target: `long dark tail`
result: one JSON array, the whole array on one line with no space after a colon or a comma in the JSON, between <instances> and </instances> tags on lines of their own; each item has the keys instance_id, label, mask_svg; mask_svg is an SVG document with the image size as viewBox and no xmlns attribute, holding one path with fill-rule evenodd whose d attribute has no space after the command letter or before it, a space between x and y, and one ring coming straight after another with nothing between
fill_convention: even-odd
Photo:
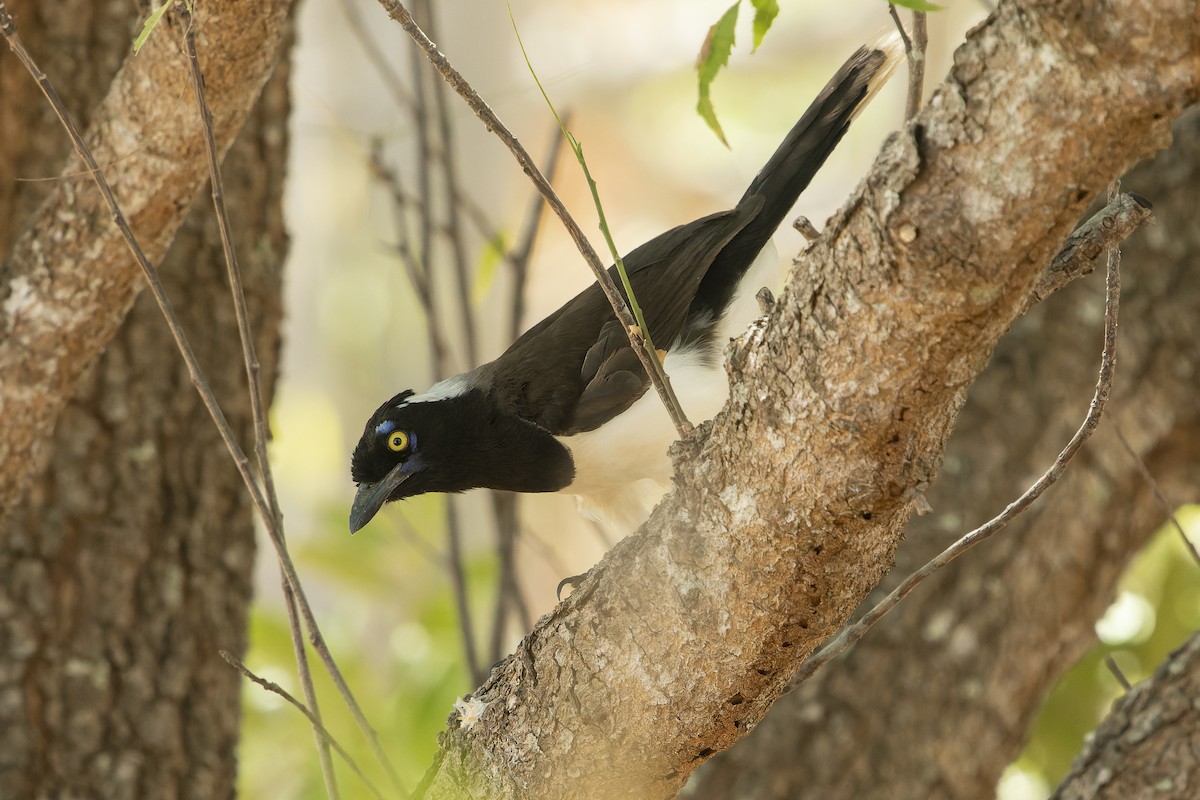
<instances>
[{"instance_id":1,"label":"long dark tail","mask_svg":"<svg viewBox=\"0 0 1200 800\"><path fill-rule=\"evenodd\" d=\"M843 136L853 120L893 73L903 57L903 45L898 34L894 33L859 49L847 60L822 90L751 183L739 204L755 196L763 198L765 206L724 248L706 275L697 294L697 302L714 310L724 308L741 278Z\"/></svg>"}]
</instances>

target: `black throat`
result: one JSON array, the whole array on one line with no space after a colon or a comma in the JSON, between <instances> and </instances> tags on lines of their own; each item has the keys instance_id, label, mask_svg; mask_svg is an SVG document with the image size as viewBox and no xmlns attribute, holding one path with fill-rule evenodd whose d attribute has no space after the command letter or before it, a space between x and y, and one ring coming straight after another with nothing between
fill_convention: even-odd
<instances>
[{"instance_id":1,"label":"black throat","mask_svg":"<svg viewBox=\"0 0 1200 800\"><path fill-rule=\"evenodd\" d=\"M417 437L416 448L423 467L406 483L405 496L426 492L456 492L474 488L485 488L521 492L552 492L565 488L574 478L574 465L569 451L546 430L503 409L481 389L472 388L462 394L427 402L410 403L407 408L412 417L412 428Z\"/></svg>"},{"instance_id":2,"label":"black throat","mask_svg":"<svg viewBox=\"0 0 1200 800\"><path fill-rule=\"evenodd\" d=\"M548 431L511 413L505 413L493 404L491 424L483 426L478 444L470 454L463 454L465 474L475 474L478 487L520 492L552 492L566 488L575 478L575 469L571 453Z\"/></svg>"}]
</instances>

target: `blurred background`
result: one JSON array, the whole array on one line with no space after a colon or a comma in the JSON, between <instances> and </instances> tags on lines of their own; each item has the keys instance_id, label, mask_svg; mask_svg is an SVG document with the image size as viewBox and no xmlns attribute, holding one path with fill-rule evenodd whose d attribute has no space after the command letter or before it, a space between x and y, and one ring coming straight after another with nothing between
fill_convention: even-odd
<instances>
[{"instance_id":1,"label":"blurred background","mask_svg":"<svg viewBox=\"0 0 1200 800\"><path fill-rule=\"evenodd\" d=\"M402 29L369 0L301 4L293 89L291 176L286 201L291 238L283 371L273 408L273 458L292 550L333 652L409 786L421 777L454 701L477 685L472 676L512 650L533 620L553 607L558 580L587 570L611 543L611 536L580 519L568 496L521 497L516 537L498 535L494 502L484 491L458 497L452 514L441 495L392 504L355 537L348 534L349 454L367 416L389 396L496 357L513 337L591 282L590 273L554 217L540 219L527 261L513 254L528 243L535 192L511 156L457 97L442 90ZM512 13L541 83L582 144L619 248L624 252L669 227L730 207L816 92L855 48L892 27L885 3L786 2L760 49L751 54L751 13L744 8L732 59L711 92L730 147L724 147L696 114L695 55L730 0L513 0ZM1143 555L1098 630L1105 647L1086 659L1051 697L1034 741L1000 787L1005 798L1043 797L1119 690L1102 661L1111 650L1130 679L1139 679L1199 622L1200 595L1182 576L1181 545L1166 535ZM494 0L442 2L425 25L443 52L544 166L561 137L522 56L504 3ZM248 685L240 780L246 797L323 797L310 729L273 696ZM902 71L856 123L796 209L820 227L866 172L883 139L902 122L906 76ZM275 562L262 547L248 665L298 694ZM963 34L988 13L982 2L961 2L931 16L926 92L939 83ZM553 183L598 250L605 251L581 171L568 152L559 159ZM318 674L330 729L368 765L365 747ZM447 523L452 515L461 543L462 599L447 554ZM431 327L413 277L428 285L443 355L431 356ZM775 238L783 269L805 244L799 234L784 228ZM1200 512L1190 509L1180 517L1200 537ZM470 617L471 659L464 643L461 603ZM463 297L475 330L469 345L462 321ZM420 108L433 109L434 125L418 124ZM519 286L524 303L514 327L514 292Z\"/></svg>"}]
</instances>

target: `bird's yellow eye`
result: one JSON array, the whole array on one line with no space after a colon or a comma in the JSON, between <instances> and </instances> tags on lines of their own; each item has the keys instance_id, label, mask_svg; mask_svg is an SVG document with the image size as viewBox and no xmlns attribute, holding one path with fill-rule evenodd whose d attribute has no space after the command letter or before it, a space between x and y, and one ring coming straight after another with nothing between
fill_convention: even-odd
<instances>
[{"instance_id":1,"label":"bird's yellow eye","mask_svg":"<svg viewBox=\"0 0 1200 800\"><path fill-rule=\"evenodd\" d=\"M387 445L389 449L395 452L402 452L408 449L410 440L408 434L402 431L394 431L387 436Z\"/></svg>"}]
</instances>

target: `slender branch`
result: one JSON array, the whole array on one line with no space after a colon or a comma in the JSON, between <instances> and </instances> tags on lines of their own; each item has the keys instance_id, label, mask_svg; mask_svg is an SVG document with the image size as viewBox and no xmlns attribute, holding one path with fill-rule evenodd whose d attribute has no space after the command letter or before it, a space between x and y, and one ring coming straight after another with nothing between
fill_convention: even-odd
<instances>
[{"instance_id":1,"label":"slender branch","mask_svg":"<svg viewBox=\"0 0 1200 800\"><path fill-rule=\"evenodd\" d=\"M426 285L427 299L426 315L428 320L438 320L435 311L435 273L433 269L434 229L432 201L432 182L431 165L433 158L433 146L431 140L427 97L419 53L411 52L414 102L408 107L416 133L416 167L417 201L413 206L417 220L417 250L415 260L416 270ZM449 347L433 351L432 369L434 382L449 376L452 370Z\"/></svg>"},{"instance_id":2,"label":"slender branch","mask_svg":"<svg viewBox=\"0 0 1200 800\"><path fill-rule=\"evenodd\" d=\"M406 109L415 104L415 99L408 91L403 80L366 28L354 0L341 0L341 6L352 32L383 82L392 95L399 108Z\"/></svg>"},{"instance_id":3,"label":"slender branch","mask_svg":"<svg viewBox=\"0 0 1200 800\"><path fill-rule=\"evenodd\" d=\"M512 303L509 332L511 339L515 340L521 332L522 321L525 314L525 294L530 260L541 226L542 215L546 205L545 197L536 193L525 216L523 231L510 254L510 260L513 276ZM545 175L548 181L553 181L557 171L565 139L553 135L546 160ZM568 111L563 114L563 122L568 125L572 116Z\"/></svg>"},{"instance_id":4,"label":"slender branch","mask_svg":"<svg viewBox=\"0 0 1200 800\"><path fill-rule=\"evenodd\" d=\"M496 547L499 570L497 581L492 623L487 654L487 658L493 662L497 661L502 655L504 636L510 609L514 607L514 598L511 591L516 585L514 550L517 525L516 508L516 494L511 492L490 491L490 499L496 525L497 541Z\"/></svg>"},{"instance_id":5,"label":"slender branch","mask_svg":"<svg viewBox=\"0 0 1200 800\"><path fill-rule=\"evenodd\" d=\"M405 229L406 210L412 205L419 204L405 192L397 172L388 166L384 159L380 145L376 142L370 150L370 163L373 174L384 186L391 196L395 212L396 242L394 246L424 313L434 375L440 375L445 369L439 365L448 364L448 348L437 317L433 312L433 295L428 276L424 274L421 261L408 244Z\"/></svg>"},{"instance_id":6,"label":"slender branch","mask_svg":"<svg viewBox=\"0 0 1200 800\"><path fill-rule=\"evenodd\" d=\"M661 375L661 365L656 355L647 352L638 327L624 298L580 228L523 146L421 29L400 0L378 0L384 9L413 39L445 80L463 99L489 130L498 136L515 158L561 221L587 263L618 318L629 336L631 344L681 436L687 435L690 428Z\"/></svg>"},{"instance_id":7,"label":"slender branch","mask_svg":"<svg viewBox=\"0 0 1200 800\"><path fill-rule=\"evenodd\" d=\"M458 181L453 135L446 97L446 84L440 81L435 83L432 91L439 143L440 164L443 172L445 215L444 227L449 240L453 263L457 298L466 349L468 366L472 368L478 365L478 351L475 319L470 300L470 278L463 238L461 231L460 212L456 201ZM432 5L426 0L417 0L430 32L436 35L436 19Z\"/></svg>"},{"instance_id":8,"label":"slender branch","mask_svg":"<svg viewBox=\"0 0 1200 800\"><path fill-rule=\"evenodd\" d=\"M466 363L469 369L477 364L475 327L469 297L469 287L465 255L460 237L458 217L454 199L456 182L449 153L448 120L445 116L441 82L435 80L432 89L432 107L438 112L437 127L426 92L420 54L413 48L413 78L416 89L417 102L412 108L419 132L419 173L421 177L421 204L424 243L422 257L426 274L432 276L434 269L433 241L430 235L435 220L435 200L433 186L433 167L440 164L446 204L445 228L448 234ZM479 686L487 676L476 638L474 616L469 602L461 515L458 496L446 496L448 545L447 552L468 667L474 685ZM433 11L427 2L417 0L418 11L427 25L432 25ZM450 365L443 363L438 365L436 379L441 380L451 373ZM431 306L427 313L434 315L436 310Z\"/></svg>"},{"instance_id":9,"label":"slender branch","mask_svg":"<svg viewBox=\"0 0 1200 800\"><path fill-rule=\"evenodd\" d=\"M421 236L432 229L431 197L427 193L417 200L410 199L403 189L398 173L386 164L379 146L371 148L371 164L374 173L392 195L397 231L396 249L421 307L425 321L434 381L446 377L449 370L449 356L436 307L431 284L431 261L424 253L430 253L430 245L424 245L420 256L414 254L404 241L405 209L417 205L421 221ZM444 564L451 581L459 617L465 659L475 686L482 682L483 673L475 642L474 626L467 592L463 554L461 524L455 496L446 496L448 546ZM417 159L421 163L427 163L430 158L428 139L419 137ZM428 181L420 179L422 192L429 192ZM424 101L420 100L418 105L424 109Z\"/></svg>"},{"instance_id":10,"label":"slender branch","mask_svg":"<svg viewBox=\"0 0 1200 800\"><path fill-rule=\"evenodd\" d=\"M521 535L519 506L520 498L519 494L492 492L493 506L497 527L497 547L500 567L495 614L488 658L498 660L502 654L504 628L510 608L516 611L523 631L532 629L533 618L516 572L519 561L516 557L516 548ZM536 194L525 218L522 233L516 246L508 254L513 276L512 301L509 320L509 340L515 340L520 333L525 304L525 293L530 258L535 245L545 201L541 194ZM548 180L553 180L565 139L554 135L546 163L545 173Z\"/></svg>"},{"instance_id":11,"label":"slender branch","mask_svg":"<svg viewBox=\"0 0 1200 800\"><path fill-rule=\"evenodd\" d=\"M1147 199L1132 193L1118 194L1103 208L1078 227L1067 239L1026 300L1023 313L1078 277L1088 274L1094 269L1100 257L1106 250L1119 244L1152 215L1152 207Z\"/></svg>"},{"instance_id":12,"label":"slender branch","mask_svg":"<svg viewBox=\"0 0 1200 800\"><path fill-rule=\"evenodd\" d=\"M1194 561L1200 565L1200 554L1176 516L1174 507L1167 499L1163 493L1159 484L1149 470L1141 456L1135 451L1125 436L1118 424L1115 429L1118 437L1127 452L1133 460L1142 478L1151 488L1158 504L1179 535L1180 539Z\"/></svg>"},{"instance_id":13,"label":"slender branch","mask_svg":"<svg viewBox=\"0 0 1200 800\"><path fill-rule=\"evenodd\" d=\"M1132 685L1119 666L1112 655L1109 654L1105 656L1104 663L1114 677L1126 692L1132 690Z\"/></svg>"},{"instance_id":14,"label":"slender branch","mask_svg":"<svg viewBox=\"0 0 1200 800\"><path fill-rule=\"evenodd\" d=\"M272 515L282 531L282 519L266 449L266 443L269 436L260 383L260 364L255 351L237 254L233 242L224 195L223 181L213 129L213 117L205 95L204 80L199 61L192 15L188 2L177 2L175 8L183 27L193 91L200 117L208 164L214 209L221 239L247 378L247 383L255 434L255 455L260 480L265 488ZM294 594L281 573L282 587L286 605L290 634L302 688L315 726L320 726L320 711L306 652ZM319 762L328 798L337 800L340 796L329 750L329 742L314 729Z\"/></svg>"},{"instance_id":15,"label":"slender branch","mask_svg":"<svg viewBox=\"0 0 1200 800\"><path fill-rule=\"evenodd\" d=\"M439 569L444 569L446 565L442 554L438 549L423 538L409 519L403 509L397 509L397 514L391 519L398 519L400 523L399 535L408 541L411 547L415 550L433 566Z\"/></svg>"},{"instance_id":16,"label":"slender branch","mask_svg":"<svg viewBox=\"0 0 1200 800\"><path fill-rule=\"evenodd\" d=\"M460 629L464 645L465 656L473 685L480 686L486 677L478 652L475 636L473 618L470 607L466 581L461 525L457 504L453 496L448 495L446 505L448 536L447 563L452 585L455 603L459 613Z\"/></svg>"},{"instance_id":17,"label":"slender branch","mask_svg":"<svg viewBox=\"0 0 1200 800\"><path fill-rule=\"evenodd\" d=\"M557 575L569 575L570 569L560 556L556 547L547 541L533 530L525 530L519 541L529 550L531 554L539 558Z\"/></svg>"},{"instance_id":18,"label":"slender branch","mask_svg":"<svg viewBox=\"0 0 1200 800\"><path fill-rule=\"evenodd\" d=\"M355 774L376 798L382 800L383 795L364 773L353 758L328 730L324 726L316 713L276 683L263 678L252 671L237 657L225 650L220 650L219 653L224 660L249 680L267 691L279 696L298 710L309 720L318 736L341 757Z\"/></svg>"},{"instance_id":19,"label":"slender branch","mask_svg":"<svg viewBox=\"0 0 1200 800\"><path fill-rule=\"evenodd\" d=\"M0 30L14 54L37 83L68 135L76 152L86 166L109 210L114 222L135 259L164 318L189 373L189 377L216 427L245 485L253 505L268 530L288 583L299 602L299 609L312 642L335 684L346 699L352 714L380 760L397 790L402 793L398 776L379 743L377 735L368 723L324 641L283 539L282 532L266 498L254 479L248 460L213 394L157 273L131 229L104 175L57 92L23 45L4 0L0 0Z\"/></svg>"},{"instance_id":20,"label":"slender branch","mask_svg":"<svg viewBox=\"0 0 1200 800\"><path fill-rule=\"evenodd\" d=\"M912 118L919 110L922 103L925 70L928 51L928 39L927 16L926 12L914 12L913 29L913 49L909 56L910 77L909 88L906 105L906 119Z\"/></svg>"},{"instance_id":21,"label":"slender branch","mask_svg":"<svg viewBox=\"0 0 1200 800\"><path fill-rule=\"evenodd\" d=\"M1037 481L998 515L965 535L909 576L886 597L855 622L845 627L831 640L802 663L788 685L788 691L794 689L814 674L829 661L845 652L862 638L868 630L904 599L911 591L937 571L971 548L1003 529L1060 478L1070 461L1097 427L1111 391L1116 355L1116 332L1120 293L1119 247L1113 246L1108 249L1104 333L1101 361L1096 388L1088 411L1080 427L1052 464Z\"/></svg>"},{"instance_id":22,"label":"slender branch","mask_svg":"<svg viewBox=\"0 0 1200 800\"><path fill-rule=\"evenodd\" d=\"M902 23L895 5L888 2L889 13L903 42L907 59L908 71L908 87L904 120L911 120L919 110L922 102L928 39L926 12L913 11L913 32L911 38Z\"/></svg>"}]
</instances>

